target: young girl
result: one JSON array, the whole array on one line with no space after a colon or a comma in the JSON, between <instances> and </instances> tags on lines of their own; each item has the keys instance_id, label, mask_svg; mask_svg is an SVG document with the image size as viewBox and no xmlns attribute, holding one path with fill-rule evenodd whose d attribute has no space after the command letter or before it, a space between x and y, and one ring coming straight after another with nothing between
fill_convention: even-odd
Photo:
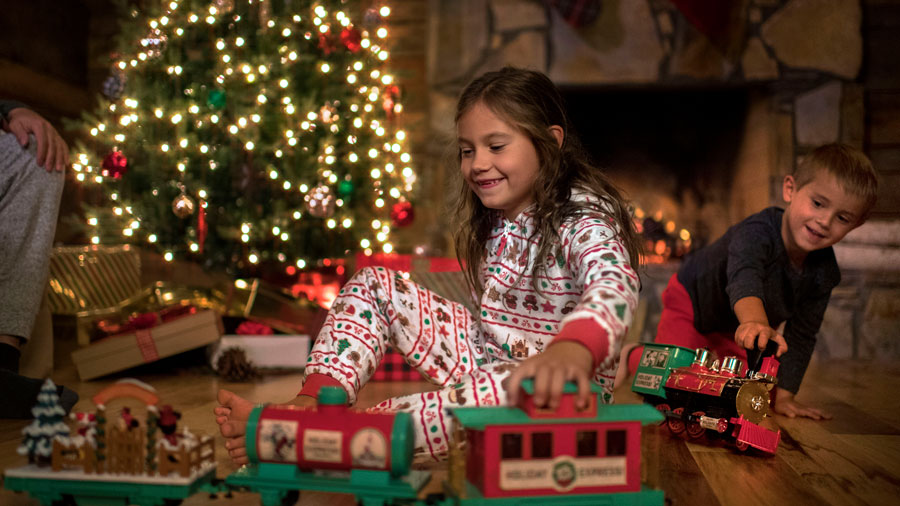
<instances>
[{"instance_id":1,"label":"young girl","mask_svg":"<svg viewBox=\"0 0 900 506\"><path fill-rule=\"evenodd\" d=\"M565 381L577 382L579 403L587 405L591 379L602 386L604 402L611 402L619 349L637 303L639 281L634 266L638 265L639 242L624 200L599 169L590 165L569 126L559 91L543 73L508 67L479 77L463 91L456 112L461 180L457 205L456 249L468 281L481 301L479 312L473 316L460 304L445 299L405 279L400 273L381 268L363 268L341 290L311 351L303 389L291 405L309 405L322 385L342 386L352 402L374 372L388 344L441 390L389 399L371 409L411 411L415 420L417 454L439 459L446 454L449 428L444 408L455 405L484 406L517 403L521 380L534 377L536 403L552 409L557 407ZM216 416L234 462L246 463L243 438L244 422L253 404L226 391L220 391Z\"/></svg>"}]
</instances>

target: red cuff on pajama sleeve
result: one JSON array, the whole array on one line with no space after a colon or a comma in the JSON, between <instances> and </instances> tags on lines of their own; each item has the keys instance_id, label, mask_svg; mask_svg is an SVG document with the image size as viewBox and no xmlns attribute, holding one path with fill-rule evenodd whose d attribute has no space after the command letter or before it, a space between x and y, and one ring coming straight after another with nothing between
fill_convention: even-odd
<instances>
[{"instance_id":1,"label":"red cuff on pajama sleeve","mask_svg":"<svg viewBox=\"0 0 900 506\"><path fill-rule=\"evenodd\" d=\"M589 318L584 318L567 322L550 344L562 341L572 341L583 345L591 352L594 362L594 368L606 358L608 354L609 337L607 331L593 320Z\"/></svg>"},{"instance_id":2,"label":"red cuff on pajama sleeve","mask_svg":"<svg viewBox=\"0 0 900 506\"><path fill-rule=\"evenodd\" d=\"M325 386L335 386L343 388L340 382L332 377L324 374L314 373L310 373L306 378L300 392L299 391L298 396L305 395L317 398L320 389Z\"/></svg>"}]
</instances>

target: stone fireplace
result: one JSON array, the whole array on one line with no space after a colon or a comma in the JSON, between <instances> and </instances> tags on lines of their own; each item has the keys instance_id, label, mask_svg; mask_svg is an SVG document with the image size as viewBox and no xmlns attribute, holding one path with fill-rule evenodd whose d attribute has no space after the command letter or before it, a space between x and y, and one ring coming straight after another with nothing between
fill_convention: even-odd
<instances>
[{"instance_id":1,"label":"stone fireplace","mask_svg":"<svg viewBox=\"0 0 900 506\"><path fill-rule=\"evenodd\" d=\"M856 79L863 61L860 3L856 0L740 0L717 3L717 9L699 9L685 0L599 0L584 3L592 9L574 12L562 10L566 2L530 0L432 0L429 4L428 78L432 145L451 144L456 134L452 122L456 97L467 81L481 73L510 65L545 71L564 92L577 131L594 158L626 192L641 212L676 230L687 230L694 246L704 245L746 216L771 205L781 205L781 182L807 150L819 144L841 141L864 149L865 109L863 87ZM893 334L900 321L900 222L895 215L861 226L836 248L845 279L835 291L820 336L817 354L841 358L900 357L900 348ZM678 260L649 266L642 276L644 285L640 337L648 340L655 332L659 295ZM434 177L440 187L446 175L438 171Z\"/></svg>"}]
</instances>

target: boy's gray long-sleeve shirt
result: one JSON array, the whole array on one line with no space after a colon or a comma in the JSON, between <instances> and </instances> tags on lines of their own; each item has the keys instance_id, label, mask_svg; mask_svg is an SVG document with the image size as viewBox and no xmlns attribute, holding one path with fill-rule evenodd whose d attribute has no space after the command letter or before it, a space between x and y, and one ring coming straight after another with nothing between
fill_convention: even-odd
<instances>
[{"instance_id":1,"label":"boy's gray long-sleeve shirt","mask_svg":"<svg viewBox=\"0 0 900 506\"><path fill-rule=\"evenodd\" d=\"M739 324L733 310L734 304L741 298L752 296L761 298L770 324L774 329L786 321L784 336L789 349L780 359L779 387L796 393L808 366L832 289L840 282L840 272L832 247L812 252L807 256L801 271L791 266L781 235L781 226L784 210L771 206L731 227L720 239L690 255L679 270L678 278L690 295L694 312L694 326L700 333L719 332L734 332Z\"/></svg>"}]
</instances>

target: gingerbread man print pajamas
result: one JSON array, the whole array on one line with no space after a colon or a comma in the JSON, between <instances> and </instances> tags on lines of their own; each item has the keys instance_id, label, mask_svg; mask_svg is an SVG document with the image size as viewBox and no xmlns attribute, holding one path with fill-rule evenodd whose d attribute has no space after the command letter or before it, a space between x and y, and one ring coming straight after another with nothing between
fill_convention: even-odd
<instances>
[{"instance_id":1,"label":"gingerbread man print pajamas","mask_svg":"<svg viewBox=\"0 0 900 506\"><path fill-rule=\"evenodd\" d=\"M484 287L479 314L473 316L463 305L446 299L406 279L402 273L382 268L366 268L358 271L341 290L312 349L305 372L309 374L326 374L342 384L354 404L360 388L371 378L387 344L402 356L440 390L389 399L370 409L410 411L415 425L417 458L443 459L447 451L447 440L451 430L445 408L453 406L489 406L507 403L502 383L519 362L544 350L556 336L563 338L570 322L579 322L569 329L588 330L600 338L574 339L592 348L595 355L604 357L596 367L594 381L603 387L603 401L612 403L612 390L619 350L637 304L638 278L608 216L587 213L566 223L559 232L563 242L554 257L546 259L548 269L539 277L540 294L533 289L531 277L539 238L532 233L533 217L527 209L513 222L499 216L487 245L488 253L482 268ZM583 193L572 197L588 199Z\"/></svg>"}]
</instances>

